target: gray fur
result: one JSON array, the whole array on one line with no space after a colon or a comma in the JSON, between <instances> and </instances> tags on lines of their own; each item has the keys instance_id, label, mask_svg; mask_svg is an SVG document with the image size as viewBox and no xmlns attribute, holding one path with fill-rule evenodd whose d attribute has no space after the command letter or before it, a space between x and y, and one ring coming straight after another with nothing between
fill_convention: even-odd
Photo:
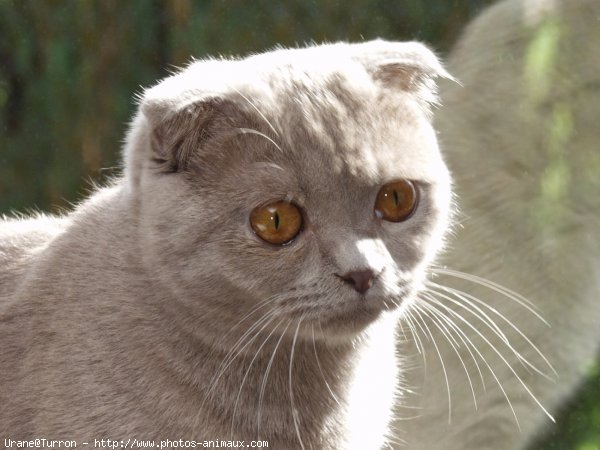
<instances>
[{"instance_id":1,"label":"gray fur","mask_svg":"<svg viewBox=\"0 0 600 450\"><path fill-rule=\"evenodd\" d=\"M447 75L433 54L420 44L376 41L359 44L332 44L296 50L278 50L244 59L198 61L144 93L125 146L125 175L111 186L97 191L73 212L62 218L10 219L0 223L0 429L14 439L54 436L82 441L104 437L115 439L266 439L275 449L377 449L386 441L398 374L394 345L395 320L413 303L426 269L441 248L450 206L449 178L430 123L430 104L435 101L433 78ZM265 201L292 198L307 213L304 231L289 245L276 248L257 239L247 221L251 210ZM381 185L401 177L417 181L421 199L415 215L403 223L378 222L373 215L373 202ZM380 275L364 299L334 274L370 268Z\"/></svg>"},{"instance_id":2,"label":"gray fur","mask_svg":"<svg viewBox=\"0 0 600 450\"><path fill-rule=\"evenodd\" d=\"M556 415L597 356L600 343L600 163L598 156L600 104L600 26L600 3L596 0L504 0L488 9L469 26L450 55L448 68L463 84L441 83L440 92L444 106L436 116L436 127L454 178L461 209L457 217L461 224L444 263L449 267L480 276L506 286L529 298L550 326L544 324L522 306L475 283L444 277L431 278L438 283L453 285L493 307L524 332L554 366L555 375L530 344L490 310L477 303L495 321L521 355L549 375L550 381L521 364L516 356L481 320L444 298L442 302L474 324L491 341L551 415ZM428 368L412 371L407 382L420 394L403 402L412 409L399 409L399 416L418 419L398 421L397 428L410 449L493 450L524 449L538 432L549 432L555 426L492 348L458 318L452 318L485 356L512 403L520 425L520 431L503 392L477 354L485 382L485 391L471 356L455 334L474 386L478 409L475 405L465 371L441 332L429 317L426 321L438 343L448 373L453 411L449 425L447 390L439 358L432 344L423 338ZM408 345L401 345L399 351L406 355L416 352Z\"/></svg>"}]
</instances>

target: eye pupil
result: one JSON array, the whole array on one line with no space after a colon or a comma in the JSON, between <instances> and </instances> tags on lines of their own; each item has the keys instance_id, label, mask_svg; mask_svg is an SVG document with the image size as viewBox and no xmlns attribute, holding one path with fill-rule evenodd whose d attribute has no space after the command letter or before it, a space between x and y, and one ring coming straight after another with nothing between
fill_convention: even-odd
<instances>
[{"instance_id":1,"label":"eye pupil","mask_svg":"<svg viewBox=\"0 0 600 450\"><path fill-rule=\"evenodd\" d=\"M276 231L279 230L280 222L280 218L278 213L276 212L275 211L274 219L275 229Z\"/></svg>"},{"instance_id":2,"label":"eye pupil","mask_svg":"<svg viewBox=\"0 0 600 450\"><path fill-rule=\"evenodd\" d=\"M395 205L398 206L399 204L399 197L398 192L395 188L393 192L393 193Z\"/></svg>"}]
</instances>

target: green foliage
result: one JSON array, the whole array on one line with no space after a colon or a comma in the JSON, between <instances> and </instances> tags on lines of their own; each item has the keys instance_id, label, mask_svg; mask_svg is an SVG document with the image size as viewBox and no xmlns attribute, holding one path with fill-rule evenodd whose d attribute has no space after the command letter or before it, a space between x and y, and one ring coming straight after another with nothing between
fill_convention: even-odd
<instances>
[{"instance_id":1,"label":"green foliage","mask_svg":"<svg viewBox=\"0 0 600 450\"><path fill-rule=\"evenodd\" d=\"M311 41L358 40L380 37L403 40L415 38L431 42L441 50L448 49L464 24L487 0L454 2L417 0L393 2L382 0L339 0L275 2L271 0L244 1L136 0L84 0L78 1L0 0L0 199L0 212L20 211L34 206L43 210L67 206L83 197L90 184L86 177L96 180L118 172L120 146L134 108L133 94L194 56L242 54L261 51L279 44L294 45Z\"/></svg>"},{"instance_id":2,"label":"green foliage","mask_svg":"<svg viewBox=\"0 0 600 450\"><path fill-rule=\"evenodd\" d=\"M557 425L552 427L548 433L531 446L531 450L600 450L600 364L598 362L590 368L590 375L586 383L581 386L578 393L563 409L557 420Z\"/></svg>"},{"instance_id":3,"label":"green foliage","mask_svg":"<svg viewBox=\"0 0 600 450\"><path fill-rule=\"evenodd\" d=\"M551 86L551 76L554 72L558 57L559 44L561 31L559 23L553 20L547 20L538 29L529 45L528 51L525 60L525 73L528 83L529 92L537 101L546 96Z\"/></svg>"},{"instance_id":4,"label":"green foliage","mask_svg":"<svg viewBox=\"0 0 600 450\"><path fill-rule=\"evenodd\" d=\"M0 211L20 210L34 205L45 210L52 205L64 206L82 195L82 180L87 174L95 179L99 177L101 168L114 165L117 160L119 142L125 132L125 124L133 109L132 95L140 84L149 84L157 77L162 67L154 51L157 40L151 4L146 2L60 2L4 1L0 4L0 59L2 63L0 70L1 131L0 138ZM133 21L139 21L138 26L131 26Z\"/></svg>"}]
</instances>

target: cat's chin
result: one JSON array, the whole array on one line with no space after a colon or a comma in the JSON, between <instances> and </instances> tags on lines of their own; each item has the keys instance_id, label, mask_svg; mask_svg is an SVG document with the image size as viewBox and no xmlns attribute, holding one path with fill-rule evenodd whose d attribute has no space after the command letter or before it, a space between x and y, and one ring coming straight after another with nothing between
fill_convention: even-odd
<instances>
[{"instance_id":1,"label":"cat's chin","mask_svg":"<svg viewBox=\"0 0 600 450\"><path fill-rule=\"evenodd\" d=\"M346 313L324 319L318 321L319 327L323 338L328 339L340 339L344 340L353 338L358 334L365 330L371 324L381 317L383 310L370 309L368 310L351 313Z\"/></svg>"},{"instance_id":2,"label":"cat's chin","mask_svg":"<svg viewBox=\"0 0 600 450\"><path fill-rule=\"evenodd\" d=\"M324 340L345 341L355 338L359 334L365 331L369 326L383 318L391 318L398 319L401 315L404 309L403 305L390 307L384 307L384 302L364 302L353 308L346 308L342 311L336 312L329 311L317 318L306 320L307 323L312 322L316 337Z\"/></svg>"}]
</instances>

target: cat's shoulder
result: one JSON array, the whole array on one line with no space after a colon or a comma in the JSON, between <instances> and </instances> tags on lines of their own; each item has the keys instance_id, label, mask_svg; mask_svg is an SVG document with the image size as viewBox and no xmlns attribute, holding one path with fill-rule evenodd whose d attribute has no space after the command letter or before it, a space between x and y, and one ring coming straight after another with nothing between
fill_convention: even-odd
<instances>
[{"instance_id":1,"label":"cat's shoulder","mask_svg":"<svg viewBox=\"0 0 600 450\"><path fill-rule=\"evenodd\" d=\"M0 215L0 291L5 294L11 291L18 284L18 280L35 259L37 255L45 249L51 241L64 232L68 225L69 220L65 217L50 216L41 214L30 217L18 217L10 218Z\"/></svg>"},{"instance_id":2,"label":"cat's shoulder","mask_svg":"<svg viewBox=\"0 0 600 450\"><path fill-rule=\"evenodd\" d=\"M35 250L45 246L54 238L63 232L66 228L69 220L65 217L51 216L43 214L38 214L31 217L18 217L12 218L4 216L0 216L0 261L7 263L21 258Z\"/></svg>"}]
</instances>

